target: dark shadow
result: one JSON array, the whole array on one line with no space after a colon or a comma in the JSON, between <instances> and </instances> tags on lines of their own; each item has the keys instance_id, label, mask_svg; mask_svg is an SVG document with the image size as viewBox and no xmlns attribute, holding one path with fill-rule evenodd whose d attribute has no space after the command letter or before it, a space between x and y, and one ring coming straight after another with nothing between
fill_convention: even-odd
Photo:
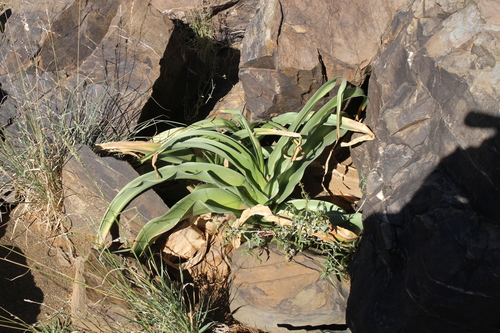
<instances>
[{"instance_id":1,"label":"dark shadow","mask_svg":"<svg viewBox=\"0 0 500 333\"><path fill-rule=\"evenodd\" d=\"M346 331L346 333L348 328L347 325L331 325L309 326L295 326L287 324L279 324L276 326L285 328L289 331L293 332L294 331L298 331L302 332L306 331L319 332L338 332L338 333Z\"/></svg>"},{"instance_id":2,"label":"dark shadow","mask_svg":"<svg viewBox=\"0 0 500 333\"><path fill-rule=\"evenodd\" d=\"M5 31L5 25L12 14L12 10L11 9L7 9L1 14L0 15L0 33L4 33Z\"/></svg>"},{"instance_id":3,"label":"dark shadow","mask_svg":"<svg viewBox=\"0 0 500 333\"><path fill-rule=\"evenodd\" d=\"M21 332L19 330L27 327L15 323L20 321L26 324L33 324L37 322L37 317L40 313L40 305L44 299L43 292L36 285L25 256L20 248L10 245L3 245L9 242L1 238L5 235L8 219L8 213L2 212L2 219L0 222L0 332L5 333ZM7 323L11 319L13 323ZM10 326L11 328L3 327Z\"/></svg>"},{"instance_id":4,"label":"dark shadow","mask_svg":"<svg viewBox=\"0 0 500 333\"><path fill-rule=\"evenodd\" d=\"M239 60L240 54L239 50L228 47L214 40L197 36L189 26L177 20L175 26L160 63L160 75L153 85L152 95L143 108L138 122L140 130L138 136L151 136L173 126L161 121L189 124L206 117L220 99L225 96L238 81ZM141 127L146 123L154 123L154 126Z\"/></svg>"},{"instance_id":5,"label":"dark shadow","mask_svg":"<svg viewBox=\"0 0 500 333\"><path fill-rule=\"evenodd\" d=\"M442 160L411 199L398 214L373 214L364 220L364 232L360 248L351 267L352 283L347 312L348 324L352 332L500 332L500 227L500 118L476 112L470 112L464 122L470 127L491 128L497 131L495 136L483 142L481 146L457 150Z\"/></svg>"},{"instance_id":6,"label":"dark shadow","mask_svg":"<svg viewBox=\"0 0 500 333\"><path fill-rule=\"evenodd\" d=\"M2 105L5 101L6 100L8 95L6 91L2 89L2 85L0 82L0 105Z\"/></svg>"},{"instance_id":7,"label":"dark shadow","mask_svg":"<svg viewBox=\"0 0 500 333\"><path fill-rule=\"evenodd\" d=\"M5 141L5 129L13 124L13 120L12 117L8 117L5 124L0 124L0 141L3 142ZM0 86L0 107L7 98L7 93L1 89L1 83ZM0 113L0 119L3 121L5 119Z\"/></svg>"}]
</instances>

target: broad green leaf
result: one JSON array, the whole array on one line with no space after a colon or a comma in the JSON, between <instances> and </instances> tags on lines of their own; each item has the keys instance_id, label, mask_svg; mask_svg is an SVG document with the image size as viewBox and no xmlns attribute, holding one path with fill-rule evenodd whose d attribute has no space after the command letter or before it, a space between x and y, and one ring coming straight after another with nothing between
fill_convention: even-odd
<instances>
[{"instance_id":1,"label":"broad green leaf","mask_svg":"<svg viewBox=\"0 0 500 333\"><path fill-rule=\"evenodd\" d=\"M198 187L191 193L179 201L165 214L148 222L141 230L137 237L132 247L132 251L140 256L150 244L155 241L157 237L175 227L178 222L187 218L207 213L232 213L238 216L242 211L248 207L239 197L223 189L214 187L207 185L203 185Z\"/></svg>"},{"instance_id":2,"label":"broad green leaf","mask_svg":"<svg viewBox=\"0 0 500 333\"><path fill-rule=\"evenodd\" d=\"M99 243L102 243L112 226L117 221L117 217L134 198L154 186L169 180L188 179L200 181L207 183L212 184L228 191L232 191L234 195L241 195L240 201L248 203L261 201L268 199L250 184L245 176L235 171L219 165L204 163L191 162L178 165L170 165L158 169L158 173L162 177L158 178L157 173L153 171L140 176L129 183L119 192L108 207L102 220L99 231Z\"/></svg>"},{"instance_id":3,"label":"broad green leaf","mask_svg":"<svg viewBox=\"0 0 500 333\"><path fill-rule=\"evenodd\" d=\"M346 79L337 77L324 84L309 100L300 112L282 114L269 121L248 123L240 111L229 110L223 111L235 116L230 120L217 117L200 121L186 127L179 127L161 133L152 139L154 145L139 151L145 155L141 162L152 159L156 169L129 183L117 196L108 209L101 224L99 236L101 242L119 214L133 198L156 184L175 179L187 179L204 184L176 204L163 216L150 221L143 229L133 247L133 252L140 253L161 234L169 230L184 218L208 212L231 212L238 214L243 209L263 204L276 211L290 195L302 178L307 166L317 158L326 147L332 144L350 130L364 134L347 144L351 145L363 140L373 139L374 135L367 126L345 117L342 113L343 102L356 97L364 98L362 107L366 106L366 98L360 88L348 88ZM346 214L333 207L328 210L333 220L346 225L348 229L357 228L357 234L362 229L361 214ZM321 107L317 107L318 102L338 86L336 94ZM293 205L315 204L315 200L292 201ZM266 135L277 137L277 142L264 144Z\"/></svg>"},{"instance_id":4,"label":"broad green leaf","mask_svg":"<svg viewBox=\"0 0 500 333\"><path fill-rule=\"evenodd\" d=\"M245 117L239 111L233 119L238 122L243 129L247 134L249 140L250 140L253 152L254 158L258 167L258 170L262 173L264 173L264 159L261 147L259 142L253 134L252 129L248 123Z\"/></svg>"},{"instance_id":5,"label":"broad green leaf","mask_svg":"<svg viewBox=\"0 0 500 333\"><path fill-rule=\"evenodd\" d=\"M288 129L289 131L300 132L300 128L309 117L311 112L318 102L336 86L338 80L344 81L345 79L339 77L335 77L327 82L321 87L315 93L292 121ZM288 137L281 137L276 145L275 149L268 158L268 173L271 179L273 179L277 173L278 174L284 171L282 164L287 161L282 156L288 156L291 151L297 149L291 145L293 145L293 139ZM333 105L336 103L332 102L329 104Z\"/></svg>"},{"instance_id":6,"label":"broad green leaf","mask_svg":"<svg viewBox=\"0 0 500 333\"><path fill-rule=\"evenodd\" d=\"M243 174L249 179L253 181L256 185L262 188L265 186L265 181L263 171L260 169L255 157L249 149L230 137L219 133L204 133L206 137L198 137L189 139L181 143L176 144L176 147L183 148L195 147L201 150L206 150L217 154L226 159L233 165Z\"/></svg>"},{"instance_id":7,"label":"broad green leaf","mask_svg":"<svg viewBox=\"0 0 500 333\"><path fill-rule=\"evenodd\" d=\"M271 182L276 181L279 185L279 193L274 202L278 204L284 201L293 191L296 185L299 183L302 178L306 168L321 154L324 148L332 144L336 141L337 135L336 127L327 126L323 126L317 129L313 135L306 141L302 147L304 154L303 159L291 163L289 167L280 174L275 177Z\"/></svg>"},{"instance_id":8,"label":"broad green leaf","mask_svg":"<svg viewBox=\"0 0 500 333\"><path fill-rule=\"evenodd\" d=\"M157 163L161 161L166 163L177 164L181 164L187 162L206 162L205 158L199 156L195 153L193 149L173 149L165 153L157 156Z\"/></svg>"},{"instance_id":9,"label":"broad green leaf","mask_svg":"<svg viewBox=\"0 0 500 333\"><path fill-rule=\"evenodd\" d=\"M142 160L143 161L147 160L151 158L153 154L161 154L165 151L169 150L176 143L184 140L191 137L202 136L201 131L211 131L217 133L217 131L223 132L227 132L231 133L240 129L234 123L229 120L221 118L213 118L199 121L189 126L183 128L179 128L171 135L164 139L159 149L155 152L149 154L145 156Z\"/></svg>"},{"instance_id":10,"label":"broad green leaf","mask_svg":"<svg viewBox=\"0 0 500 333\"><path fill-rule=\"evenodd\" d=\"M323 85L317 90L299 113L297 118L293 120L289 128L290 131L298 132L299 127L302 125L309 114L321 99L332 90L334 89L337 84L337 80L341 80L342 84L346 80L342 77L335 77L327 82Z\"/></svg>"},{"instance_id":11,"label":"broad green leaf","mask_svg":"<svg viewBox=\"0 0 500 333\"><path fill-rule=\"evenodd\" d=\"M153 142L157 143L161 143L165 141L178 133L179 133L185 129L185 127L175 127L177 128L172 128L164 131L152 137L150 141Z\"/></svg>"},{"instance_id":12,"label":"broad green leaf","mask_svg":"<svg viewBox=\"0 0 500 333\"><path fill-rule=\"evenodd\" d=\"M336 126L337 130L340 129L342 107L343 95L347 85L347 80L343 79L345 80L342 80L341 84L338 90L337 97L337 104L336 109L337 121ZM340 131L337 131L337 141L339 141L340 137Z\"/></svg>"},{"instance_id":13,"label":"broad green leaf","mask_svg":"<svg viewBox=\"0 0 500 333\"><path fill-rule=\"evenodd\" d=\"M109 142L95 145L97 149L113 152L120 152L124 154L130 154L131 152L135 152L143 154L147 154L156 151L160 147L159 143L150 142L146 141L121 141L117 142Z\"/></svg>"},{"instance_id":14,"label":"broad green leaf","mask_svg":"<svg viewBox=\"0 0 500 333\"><path fill-rule=\"evenodd\" d=\"M342 99L339 95L335 96L316 112L313 112L299 132L303 135L307 137L307 134L311 132L315 128L324 124L327 118L326 122L333 120L335 121L334 125L338 128L341 128L343 124L341 120L349 118L342 117L338 118L338 113L332 114L332 111L338 108L338 101ZM364 97L363 92L360 88L351 88L344 91L339 90L339 94L341 91L345 100L352 98L359 97Z\"/></svg>"},{"instance_id":15,"label":"broad green leaf","mask_svg":"<svg viewBox=\"0 0 500 333\"><path fill-rule=\"evenodd\" d=\"M165 141L157 151L146 156L142 160L144 161L158 154L158 159L165 160L169 160L165 156L169 155L171 151L178 149L196 149L209 152L220 155L224 159L226 159L243 173L250 179L263 188L265 181L262 168L259 164L258 158L246 147L236 140L225 134L209 130L196 128L190 131L184 131ZM206 158L211 159L207 154Z\"/></svg>"}]
</instances>

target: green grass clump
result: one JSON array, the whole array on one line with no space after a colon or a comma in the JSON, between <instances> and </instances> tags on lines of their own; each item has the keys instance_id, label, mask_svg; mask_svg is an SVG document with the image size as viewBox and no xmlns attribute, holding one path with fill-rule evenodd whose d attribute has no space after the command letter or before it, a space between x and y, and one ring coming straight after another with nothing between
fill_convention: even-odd
<instances>
[{"instance_id":1,"label":"green grass clump","mask_svg":"<svg viewBox=\"0 0 500 333\"><path fill-rule=\"evenodd\" d=\"M155 260L155 256L151 256L142 264L137 260L131 261L105 250L95 255L96 261L92 261L94 266L93 270L101 273L104 282L100 285L106 286L102 292L105 303L107 297L117 299L126 304L124 319L136 327L140 327L142 332L201 333L207 330L212 324L208 319L209 310L208 305L190 283L186 283L183 279L182 274L180 280L171 279L161 260ZM121 324L126 327L127 323Z\"/></svg>"},{"instance_id":2,"label":"green grass clump","mask_svg":"<svg viewBox=\"0 0 500 333\"><path fill-rule=\"evenodd\" d=\"M121 269L120 274L123 279L118 287L118 291L121 296L129 305L131 311L134 315L133 322L141 327L143 332L172 332L201 333L206 331L211 325L207 318L209 313L208 302L198 298L191 284L185 283L181 276L181 281L174 281L170 279L162 265L154 265L152 275L144 270L134 270L129 268Z\"/></svg>"},{"instance_id":3,"label":"green grass clump","mask_svg":"<svg viewBox=\"0 0 500 333\"><path fill-rule=\"evenodd\" d=\"M181 274L180 280L171 279L161 261L156 261L153 255L141 264L138 260L132 260L113 253L108 250L99 252L93 251L85 266L85 270L98 278L99 285L87 285L84 279L76 279L59 273L53 268L40 264L42 268L34 269L55 279L70 281L78 285L82 285L93 293L102 295L102 299L95 304L103 305L104 313L99 313L99 307L92 308L88 314L82 314L84 318L59 311L55 313L48 318L32 324L24 322L13 313L8 317L0 316L0 328L16 329L23 332L46 333L93 332L107 333L116 332L122 333L135 331L146 333L164 332L169 333L201 333L207 331L213 323L209 318L210 310L210 301L191 283L185 282ZM118 314L124 318L120 323L110 323L114 328L100 324L114 307Z\"/></svg>"},{"instance_id":4,"label":"green grass clump","mask_svg":"<svg viewBox=\"0 0 500 333\"><path fill-rule=\"evenodd\" d=\"M0 129L0 193L12 191L16 193L16 203L24 202L30 204L32 208L50 218L61 211L63 197L61 175L62 168L70 151L74 150L75 145L82 144L93 146L94 144L112 139L126 138L129 133L127 121L131 115L125 116L126 110L120 110L120 102L116 99L117 93L99 84L90 84L82 78L82 83L75 87L60 85L56 74L49 74L34 66L26 68L22 66L22 59L13 57L18 69L2 75L2 89L6 94L0 105L0 112L9 119ZM12 55L20 56L13 51Z\"/></svg>"}]
</instances>

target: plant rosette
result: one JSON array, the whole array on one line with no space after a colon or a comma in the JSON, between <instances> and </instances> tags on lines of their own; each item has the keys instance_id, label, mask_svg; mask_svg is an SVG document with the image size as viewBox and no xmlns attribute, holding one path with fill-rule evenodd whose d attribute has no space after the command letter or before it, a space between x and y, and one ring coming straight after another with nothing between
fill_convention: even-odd
<instances>
[{"instance_id":1,"label":"plant rosette","mask_svg":"<svg viewBox=\"0 0 500 333\"><path fill-rule=\"evenodd\" d=\"M138 160L146 167L150 161L150 171L141 175L124 187L110 204L101 222L98 235L99 243L102 244L112 225L119 222L119 215L134 198L154 186L163 185L170 181L189 181L192 186L191 192L172 206L164 215L154 219L145 224L132 244L130 250L140 256L159 236L171 231L184 220L204 214L232 214L237 218L231 228L251 223L264 228L269 222L284 226L290 219L284 215L287 207L291 205L298 209L324 209L332 226L325 235L315 237L338 241L354 239L362 229L360 213L348 214L333 204L307 200L288 200L291 194L301 180L306 168L329 146L337 142L350 130L362 134L355 139L342 145L352 145L376 137L366 125L345 116L342 107L352 98L362 98L361 108L365 107L367 99L361 88L347 88L347 80L339 77L326 82L310 99L300 111L282 114L267 121L248 122L239 111L222 111L233 115L231 120L218 117L199 121L189 126L172 128L154 137L148 142L112 142L99 145L97 149L133 154L142 157ZM318 106L319 102L335 88L336 94L322 106Z\"/></svg>"}]
</instances>

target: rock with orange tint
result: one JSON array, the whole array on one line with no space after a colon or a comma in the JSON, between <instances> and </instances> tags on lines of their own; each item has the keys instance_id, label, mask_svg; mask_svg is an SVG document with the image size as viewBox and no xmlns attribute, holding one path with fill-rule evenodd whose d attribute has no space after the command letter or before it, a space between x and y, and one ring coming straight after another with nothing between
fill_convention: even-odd
<instances>
[{"instance_id":1,"label":"rock with orange tint","mask_svg":"<svg viewBox=\"0 0 500 333\"><path fill-rule=\"evenodd\" d=\"M127 163L111 157L99 157L87 146L81 146L76 148L77 157L72 156L65 165L62 171L62 181L64 196L64 211L71 224L71 232L80 235L84 235L91 239L97 235L99 224L109 204L125 185L140 175ZM119 240L129 244L133 242L144 224L156 217L163 215L169 208L153 190L148 190L133 200L120 216L119 225Z\"/></svg>"},{"instance_id":2,"label":"rock with orange tint","mask_svg":"<svg viewBox=\"0 0 500 333\"><path fill-rule=\"evenodd\" d=\"M276 332L283 331L283 327L296 328L307 326L313 327L328 325L345 325L345 311L349 288L348 283L342 282L335 276L322 277L324 257L309 253L303 253L296 255L290 262L275 246L271 246L268 251L253 250L249 252L245 245L235 251L232 261L232 268L230 297L231 301L230 307L235 319L246 325L264 330Z\"/></svg>"},{"instance_id":3,"label":"rock with orange tint","mask_svg":"<svg viewBox=\"0 0 500 333\"><path fill-rule=\"evenodd\" d=\"M351 1L347 0L316 0L312 6L308 1L286 0L261 0L259 6L259 10L250 23L242 43L240 78L246 94L246 105L253 119L268 119L275 114L298 111L326 79L342 76L354 84L362 84L370 70L370 64L378 51L381 37L398 9L406 7L412 1L400 0Z\"/></svg>"}]
</instances>

